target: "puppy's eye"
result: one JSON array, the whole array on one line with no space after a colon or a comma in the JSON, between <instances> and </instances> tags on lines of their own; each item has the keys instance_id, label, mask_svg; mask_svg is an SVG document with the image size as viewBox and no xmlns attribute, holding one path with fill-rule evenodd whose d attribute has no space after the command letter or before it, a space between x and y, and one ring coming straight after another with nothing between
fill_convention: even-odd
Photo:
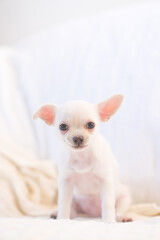
<instances>
[{"instance_id":1,"label":"puppy's eye","mask_svg":"<svg viewBox=\"0 0 160 240\"><path fill-rule=\"evenodd\" d=\"M89 122L86 124L86 128L91 129L93 129L95 127L95 123L93 122Z\"/></svg>"},{"instance_id":2,"label":"puppy's eye","mask_svg":"<svg viewBox=\"0 0 160 240\"><path fill-rule=\"evenodd\" d=\"M68 130L68 126L65 124L61 124L59 127L60 130L63 131L67 131Z\"/></svg>"}]
</instances>

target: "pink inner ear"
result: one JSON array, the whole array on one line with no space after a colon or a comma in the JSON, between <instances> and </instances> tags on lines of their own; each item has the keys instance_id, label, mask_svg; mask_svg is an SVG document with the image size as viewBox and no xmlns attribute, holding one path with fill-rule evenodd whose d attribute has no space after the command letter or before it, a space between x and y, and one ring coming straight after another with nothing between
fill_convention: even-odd
<instances>
[{"instance_id":1,"label":"pink inner ear","mask_svg":"<svg viewBox=\"0 0 160 240\"><path fill-rule=\"evenodd\" d=\"M34 118L35 119L39 117L40 118L45 121L48 125L52 125L54 123L55 113L55 106L51 105L45 105L43 106L35 113Z\"/></svg>"},{"instance_id":2,"label":"pink inner ear","mask_svg":"<svg viewBox=\"0 0 160 240\"><path fill-rule=\"evenodd\" d=\"M123 96L121 95L116 95L112 97L106 101L99 104L98 105L99 112L100 118L102 121L106 121L117 111L121 104L123 99Z\"/></svg>"}]
</instances>

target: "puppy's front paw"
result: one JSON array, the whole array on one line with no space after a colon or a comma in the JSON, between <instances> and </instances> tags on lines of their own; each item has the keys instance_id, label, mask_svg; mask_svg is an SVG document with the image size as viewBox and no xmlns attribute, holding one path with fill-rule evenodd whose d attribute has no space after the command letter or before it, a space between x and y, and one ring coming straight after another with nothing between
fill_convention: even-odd
<instances>
[{"instance_id":1,"label":"puppy's front paw","mask_svg":"<svg viewBox=\"0 0 160 240\"><path fill-rule=\"evenodd\" d=\"M116 218L118 222L130 222L134 220L130 217L124 216L117 216Z\"/></svg>"},{"instance_id":2,"label":"puppy's front paw","mask_svg":"<svg viewBox=\"0 0 160 240\"><path fill-rule=\"evenodd\" d=\"M55 219L57 219L58 211L56 210L51 214L50 218Z\"/></svg>"},{"instance_id":3,"label":"puppy's front paw","mask_svg":"<svg viewBox=\"0 0 160 240\"><path fill-rule=\"evenodd\" d=\"M123 217L122 220L122 222L132 222L134 220L132 218L128 217Z\"/></svg>"}]
</instances>

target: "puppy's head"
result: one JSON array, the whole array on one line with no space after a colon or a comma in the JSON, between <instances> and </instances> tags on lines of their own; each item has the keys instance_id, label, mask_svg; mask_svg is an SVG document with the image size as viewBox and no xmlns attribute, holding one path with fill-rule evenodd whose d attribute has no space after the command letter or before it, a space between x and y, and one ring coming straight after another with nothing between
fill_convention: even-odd
<instances>
[{"instance_id":1,"label":"puppy's head","mask_svg":"<svg viewBox=\"0 0 160 240\"><path fill-rule=\"evenodd\" d=\"M101 103L94 105L87 102L81 101L75 101L69 102L61 106L49 105L44 105L35 113L34 118L40 118L45 121L49 125L54 125L56 128L63 142L72 150L79 151L87 148L94 140L98 131L98 128L101 121L107 121L116 111L119 107L124 97L120 95L116 95L111 98Z\"/></svg>"}]
</instances>

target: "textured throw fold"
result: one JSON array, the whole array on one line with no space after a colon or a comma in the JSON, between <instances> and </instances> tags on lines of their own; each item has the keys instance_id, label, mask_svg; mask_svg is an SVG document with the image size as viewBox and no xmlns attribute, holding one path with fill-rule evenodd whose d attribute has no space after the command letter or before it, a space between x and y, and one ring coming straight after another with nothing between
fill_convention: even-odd
<instances>
[{"instance_id":1,"label":"textured throw fold","mask_svg":"<svg viewBox=\"0 0 160 240\"><path fill-rule=\"evenodd\" d=\"M57 174L56 169L51 161L39 161L34 155L30 153L25 149L20 148L13 143L15 142L10 142L5 139L0 137L0 217L6 216L11 217L27 215L32 216L42 216L46 215L49 216L56 207L57 197Z\"/></svg>"}]
</instances>

